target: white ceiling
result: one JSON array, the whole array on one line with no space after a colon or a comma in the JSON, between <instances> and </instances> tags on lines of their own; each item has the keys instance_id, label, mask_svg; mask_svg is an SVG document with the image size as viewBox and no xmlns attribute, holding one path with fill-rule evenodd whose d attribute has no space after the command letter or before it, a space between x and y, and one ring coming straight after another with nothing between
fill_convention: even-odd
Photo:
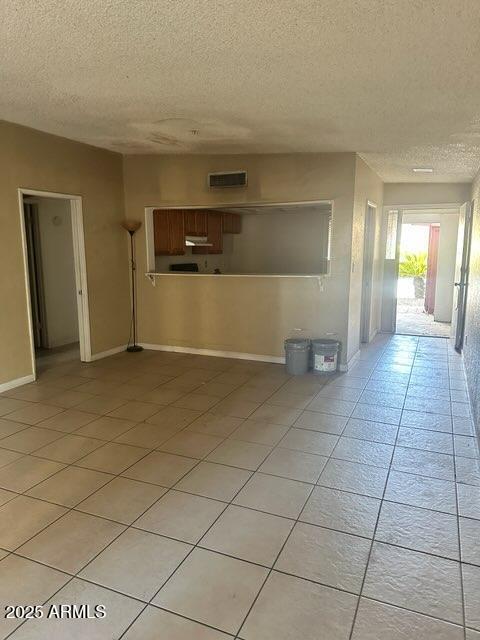
<instances>
[{"instance_id":1,"label":"white ceiling","mask_svg":"<svg viewBox=\"0 0 480 640\"><path fill-rule=\"evenodd\" d=\"M480 0L162 0L3 0L0 5L0 118L125 153L234 153L358 151L385 181L470 181L480 165ZM433 176L412 174L413 165L434 167Z\"/></svg>"}]
</instances>

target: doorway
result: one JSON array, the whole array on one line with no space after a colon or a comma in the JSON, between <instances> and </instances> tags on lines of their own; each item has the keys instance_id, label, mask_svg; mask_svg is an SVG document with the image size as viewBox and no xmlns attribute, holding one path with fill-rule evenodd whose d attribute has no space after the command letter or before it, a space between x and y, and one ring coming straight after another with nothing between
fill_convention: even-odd
<instances>
[{"instance_id":1,"label":"doorway","mask_svg":"<svg viewBox=\"0 0 480 640\"><path fill-rule=\"evenodd\" d=\"M447 232L445 225L443 231L440 222L435 219L430 221L420 214L404 214L401 229L400 254L397 287L397 304L396 333L436 337L450 337L453 294L453 276L455 267L454 242L455 233L451 238L444 237ZM439 268L448 272L447 276L443 278Z\"/></svg>"},{"instance_id":2,"label":"doorway","mask_svg":"<svg viewBox=\"0 0 480 640\"><path fill-rule=\"evenodd\" d=\"M19 200L24 251L24 260L33 373L35 378L37 368L45 368L55 363L73 360L89 361L91 357L87 291L81 201L80 197L26 190L19 190Z\"/></svg>"},{"instance_id":3,"label":"doorway","mask_svg":"<svg viewBox=\"0 0 480 640\"><path fill-rule=\"evenodd\" d=\"M451 317L455 315L454 292L455 275L457 260L457 240L460 228L459 224L461 207L452 205L443 207L437 205L428 208L412 206L404 209L386 210L386 241L382 311L382 330L399 334L438 337L450 337L453 330Z\"/></svg>"}]
</instances>

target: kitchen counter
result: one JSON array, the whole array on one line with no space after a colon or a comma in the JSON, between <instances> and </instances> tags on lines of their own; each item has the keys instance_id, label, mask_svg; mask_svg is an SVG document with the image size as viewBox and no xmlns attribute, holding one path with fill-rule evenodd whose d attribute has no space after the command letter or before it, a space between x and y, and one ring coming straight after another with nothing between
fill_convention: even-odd
<instances>
[{"instance_id":1,"label":"kitchen counter","mask_svg":"<svg viewBox=\"0 0 480 640\"><path fill-rule=\"evenodd\" d=\"M256 274L234 273L220 273L220 274L201 272L148 272L144 274L150 279L153 280L158 277L171 276L178 276L183 277L187 276L220 277L238 277L247 278L251 277L258 278L315 278L322 279L328 276L325 274Z\"/></svg>"}]
</instances>

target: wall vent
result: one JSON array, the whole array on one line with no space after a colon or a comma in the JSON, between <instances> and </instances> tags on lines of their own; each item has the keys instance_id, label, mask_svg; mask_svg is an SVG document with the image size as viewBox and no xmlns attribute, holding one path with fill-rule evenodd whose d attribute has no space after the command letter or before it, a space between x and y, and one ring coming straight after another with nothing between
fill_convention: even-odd
<instances>
[{"instance_id":1,"label":"wall vent","mask_svg":"<svg viewBox=\"0 0 480 640\"><path fill-rule=\"evenodd\" d=\"M241 187L245 187L247 184L247 171L230 171L228 172L217 172L208 174L208 184L209 188Z\"/></svg>"}]
</instances>

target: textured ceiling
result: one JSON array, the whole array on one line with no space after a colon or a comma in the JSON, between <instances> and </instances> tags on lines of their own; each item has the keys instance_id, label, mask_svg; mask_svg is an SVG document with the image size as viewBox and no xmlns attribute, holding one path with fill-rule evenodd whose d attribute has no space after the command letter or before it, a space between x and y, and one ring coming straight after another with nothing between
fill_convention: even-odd
<instances>
[{"instance_id":1,"label":"textured ceiling","mask_svg":"<svg viewBox=\"0 0 480 640\"><path fill-rule=\"evenodd\" d=\"M480 0L133 0L2 0L0 7L0 118L125 153L234 153L356 151L387 181L470 181L480 165ZM433 176L412 174L412 166L433 166Z\"/></svg>"}]
</instances>

